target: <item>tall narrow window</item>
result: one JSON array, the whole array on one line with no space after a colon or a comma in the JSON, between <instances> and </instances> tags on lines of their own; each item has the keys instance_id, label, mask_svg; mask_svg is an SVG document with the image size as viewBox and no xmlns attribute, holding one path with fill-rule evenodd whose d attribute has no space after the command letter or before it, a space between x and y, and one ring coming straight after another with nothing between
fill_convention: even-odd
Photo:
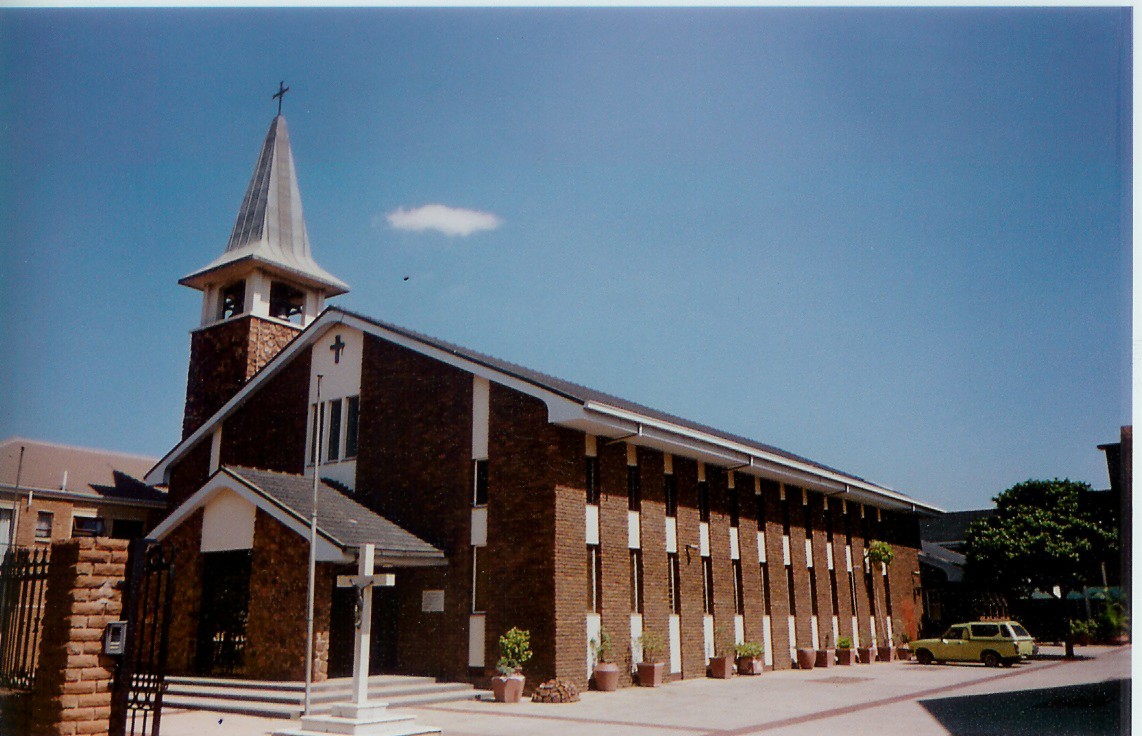
<instances>
[{"instance_id":1,"label":"tall narrow window","mask_svg":"<svg viewBox=\"0 0 1142 736\"><path fill-rule=\"evenodd\" d=\"M765 562L760 564L761 569L762 583L763 603L765 615L771 615L770 579L768 566Z\"/></svg>"},{"instance_id":2,"label":"tall narrow window","mask_svg":"<svg viewBox=\"0 0 1142 736\"><path fill-rule=\"evenodd\" d=\"M586 499L587 504L597 505L599 502L599 465L597 456L588 456L585 463Z\"/></svg>"},{"instance_id":3,"label":"tall narrow window","mask_svg":"<svg viewBox=\"0 0 1142 736\"><path fill-rule=\"evenodd\" d=\"M736 488L730 488L728 491L728 508L730 524L731 527L739 527L740 523L740 499Z\"/></svg>"},{"instance_id":4,"label":"tall narrow window","mask_svg":"<svg viewBox=\"0 0 1142 736\"><path fill-rule=\"evenodd\" d=\"M587 545L588 571L588 612L601 613L601 597L602 563L598 545Z\"/></svg>"},{"instance_id":5,"label":"tall narrow window","mask_svg":"<svg viewBox=\"0 0 1142 736\"><path fill-rule=\"evenodd\" d=\"M337 461L340 457L341 420L342 418L342 402L339 400L334 400L329 403L329 422L327 458L331 461Z\"/></svg>"},{"instance_id":6,"label":"tall narrow window","mask_svg":"<svg viewBox=\"0 0 1142 736\"><path fill-rule=\"evenodd\" d=\"M320 418L319 407L316 403L311 406L311 434L310 455L309 462L313 465L316 461L316 456L317 450L320 445Z\"/></svg>"},{"instance_id":7,"label":"tall narrow window","mask_svg":"<svg viewBox=\"0 0 1142 736\"><path fill-rule=\"evenodd\" d=\"M488 502L488 460L474 460L474 485L473 506L485 506Z\"/></svg>"},{"instance_id":8,"label":"tall narrow window","mask_svg":"<svg viewBox=\"0 0 1142 736\"><path fill-rule=\"evenodd\" d=\"M346 431L345 458L355 458L357 454L358 444L358 431L360 408L360 400L359 396L351 396L346 401Z\"/></svg>"},{"instance_id":9,"label":"tall narrow window","mask_svg":"<svg viewBox=\"0 0 1142 736\"><path fill-rule=\"evenodd\" d=\"M486 589L488 585L486 563L482 558L479 547L471 547L473 564L472 573L472 610L475 613L486 611Z\"/></svg>"},{"instance_id":10,"label":"tall narrow window","mask_svg":"<svg viewBox=\"0 0 1142 736\"><path fill-rule=\"evenodd\" d=\"M628 468L628 507L630 511L640 511L641 507L641 487L639 470L638 466L630 465Z\"/></svg>"},{"instance_id":11,"label":"tall narrow window","mask_svg":"<svg viewBox=\"0 0 1142 736\"><path fill-rule=\"evenodd\" d=\"M740 559L731 560L732 568L732 575L734 591L735 612L739 615L744 615L745 609L742 566Z\"/></svg>"},{"instance_id":12,"label":"tall narrow window","mask_svg":"<svg viewBox=\"0 0 1142 736\"><path fill-rule=\"evenodd\" d=\"M710 507L709 488L706 481L699 481L697 489L698 497L699 520L702 522L709 522L710 518Z\"/></svg>"},{"instance_id":13,"label":"tall narrow window","mask_svg":"<svg viewBox=\"0 0 1142 736\"><path fill-rule=\"evenodd\" d=\"M702 557L703 583L703 601L704 613L710 615L714 615L714 600L713 575L711 559L708 557Z\"/></svg>"},{"instance_id":14,"label":"tall narrow window","mask_svg":"<svg viewBox=\"0 0 1142 736\"><path fill-rule=\"evenodd\" d=\"M54 516L52 512L41 511L38 512L35 530L35 539L40 540L47 540L51 538L53 521Z\"/></svg>"},{"instance_id":15,"label":"tall narrow window","mask_svg":"<svg viewBox=\"0 0 1142 736\"><path fill-rule=\"evenodd\" d=\"M681 585L680 578L680 567L678 553L668 553L668 581L669 603L671 612L675 614L681 614L681 604L680 589Z\"/></svg>"},{"instance_id":16,"label":"tall narrow window","mask_svg":"<svg viewBox=\"0 0 1142 736\"><path fill-rule=\"evenodd\" d=\"M664 477L664 486L665 516L672 518L677 517L677 495L675 479L673 474L666 474Z\"/></svg>"},{"instance_id":17,"label":"tall narrow window","mask_svg":"<svg viewBox=\"0 0 1142 736\"><path fill-rule=\"evenodd\" d=\"M635 549L630 549L630 575L631 613L644 613L643 585L643 567L641 550Z\"/></svg>"}]
</instances>

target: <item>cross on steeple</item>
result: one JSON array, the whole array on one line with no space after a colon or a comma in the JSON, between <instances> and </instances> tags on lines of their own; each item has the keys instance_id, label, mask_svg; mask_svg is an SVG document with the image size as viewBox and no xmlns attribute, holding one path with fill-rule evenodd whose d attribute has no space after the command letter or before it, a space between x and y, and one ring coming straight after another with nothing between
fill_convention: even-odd
<instances>
[{"instance_id":1,"label":"cross on steeple","mask_svg":"<svg viewBox=\"0 0 1142 736\"><path fill-rule=\"evenodd\" d=\"M284 86L284 80L279 82L279 91L272 96L272 98L278 100L278 115L281 116L281 111L282 101L285 93L289 91L290 88Z\"/></svg>"},{"instance_id":2,"label":"cross on steeple","mask_svg":"<svg viewBox=\"0 0 1142 736\"><path fill-rule=\"evenodd\" d=\"M342 351L347 347L347 344L343 342L340 335L337 335L334 342L329 347L330 350L334 352L335 360L335 364L339 364Z\"/></svg>"}]
</instances>

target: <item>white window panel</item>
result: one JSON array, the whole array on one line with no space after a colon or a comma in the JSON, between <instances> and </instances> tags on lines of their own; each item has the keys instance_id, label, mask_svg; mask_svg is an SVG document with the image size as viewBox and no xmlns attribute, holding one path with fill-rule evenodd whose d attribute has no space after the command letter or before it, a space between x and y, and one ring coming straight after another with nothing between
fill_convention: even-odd
<instances>
[{"instance_id":1,"label":"white window panel","mask_svg":"<svg viewBox=\"0 0 1142 736\"><path fill-rule=\"evenodd\" d=\"M744 616L740 615L734 615L734 642L736 646L744 642Z\"/></svg>"},{"instance_id":2,"label":"white window panel","mask_svg":"<svg viewBox=\"0 0 1142 736\"><path fill-rule=\"evenodd\" d=\"M632 549L641 549L640 534L640 513L636 511L628 511L628 547Z\"/></svg>"},{"instance_id":3,"label":"white window panel","mask_svg":"<svg viewBox=\"0 0 1142 736\"><path fill-rule=\"evenodd\" d=\"M589 503L586 507L585 521L586 535L586 544L599 545L599 507Z\"/></svg>"},{"instance_id":4,"label":"white window panel","mask_svg":"<svg viewBox=\"0 0 1142 736\"><path fill-rule=\"evenodd\" d=\"M709 530L709 526L708 522L701 522L699 525L699 530L700 534L699 545L700 556L705 557L710 556Z\"/></svg>"},{"instance_id":5,"label":"white window panel","mask_svg":"<svg viewBox=\"0 0 1142 736\"><path fill-rule=\"evenodd\" d=\"M477 547L482 547L487 545L487 507L477 507L471 509L471 545Z\"/></svg>"},{"instance_id":6,"label":"white window panel","mask_svg":"<svg viewBox=\"0 0 1142 736\"><path fill-rule=\"evenodd\" d=\"M804 549L807 568L813 568L813 559L812 544L810 539L804 539Z\"/></svg>"},{"instance_id":7,"label":"white window panel","mask_svg":"<svg viewBox=\"0 0 1142 736\"><path fill-rule=\"evenodd\" d=\"M632 671L637 670L637 663L642 660L643 654L642 650L641 639L643 632L643 616L633 612L630 617L630 636L631 658L631 667Z\"/></svg>"},{"instance_id":8,"label":"white window panel","mask_svg":"<svg viewBox=\"0 0 1142 736\"><path fill-rule=\"evenodd\" d=\"M851 618L853 648L861 648L858 626L858 621L857 616L853 615Z\"/></svg>"},{"instance_id":9,"label":"white window panel","mask_svg":"<svg viewBox=\"0 0 1142 736\"><path fill-rule=\"evenodd\" d=\"M812 615L810 620L811 628L811 644L814 649L820 649L819 631L818 624L818 618L816 615Z\"/></svg>"},{"instance_id":10,"label":"white window panel","mask_svg":"<svg viewBox=\"0 0 1142 736\"><path fill-rule=\"evenodd\" d=\"M668 517L665 520L665 540L666 552L671 553L678 553L677 542L677 522L676 518Z\"/></svg>"},{"instance_id":11,"label":"white window panel","mask_svg":"<svg viewBox=\"0 0 1142 736\"><path fill-rule=\"evenodd\" d=\"M729 537L730 539L730 560L739 560L740 558L739 532L738 528L731 528Z\"/></svg>"},{"instance_id":12,"label":"white window panel","mask_svg":"<svg viewBox=\"0 0 1142 736\"><path fill-rule=\"evenodd\" d=\"M668 630L670 653L670 672L673 674L681 672L682 668L681 643L681 635L680 616L676 614L670 614L668 621Z\"/></svg>"},{"instance_id":13,"label":"white window panel","mask_svg":"<svg viewBox=\"0 0 1142 736\"><path fill-rule=\"evenodd\" d=\"M469 630L468 663L469 667L480 668L485 667L485 614L470 614L469 619Z\"/></svg>"},{"instance_id":14,"label":"white window panel","mask_svg":"<svg viewBox=\"0 0 1142 736\"><path fill-rule=\"evenodd\" d=\"M767 666L772 666L774 661L773 659L772 640L772 623L770 615L763 615L763 629L764 661Z\"/></svg>"},{"instance_id":15,"label":"white window panel","mask_svg":"<svg viewBox=\"0 0 1142 736\"><path fill-rule=\"evenodd\" d=\"M834 570L834 564L833 543L826 543L826 552L827 570Z\"/></svg>"},{"instance_id":16,"label":"white window panel","mask_svg":"<svg viewBox=\"0 0 1142 736\"><path fill-rule=\"evenodd\" d=\"M851 572L853 571L852 558L852 552L851 545L846 545L845 549L846 571Z\"/></svg>"},{"instance_id":17,"label":"white window panel","mask_svg":"<svg viewBox=\"0 0 1142 736\"><path fill-rule=\"evenodd\" d=\"M707 662L714 654L714 620L712 615L703 615L703 631L704 653Z\"/></svg>"},{"instance_id":18,"label":"white window panel","mask_svg":"<svg viewBox=\"0 0 1142 736\"><path fill-rule=\"evenodd\" d=\"M788 535L782 535L782 544L783 564L787 567L791 565L790 544Z\"/></svg>"},{"instance_id":19,"label":"white window panel","mask_svg":"<svg viewBox=\"0 0 1142 736\"><path fill-rule=\"evenodd\" d=\"M766 550L766 537L764 531L757 531L757 537L758 553L759 563L767 563Z\"/></svg>"},{"instance_id":20,"label":"white window panel","mask_svg":"<svg viewBox=\"0 0 1142 736\"><path fill-rule=\"evenodd\" d=\"M589 679L593 673L594 666L597 662L597 658L595 652L592 642L597 641L600 635L601 627L601 618L599 614L589 613L586 616L587 668L587 678Z\"/></svg>"}]
</instances>

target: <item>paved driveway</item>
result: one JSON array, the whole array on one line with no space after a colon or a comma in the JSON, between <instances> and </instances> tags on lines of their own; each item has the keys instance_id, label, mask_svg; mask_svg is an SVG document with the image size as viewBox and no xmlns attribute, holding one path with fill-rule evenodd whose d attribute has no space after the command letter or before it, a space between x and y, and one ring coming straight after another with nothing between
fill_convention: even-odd
<instances>
[{"instance_id":1,"label":"paved driveway","mask_svg":"<svg viewBox=\"0 0 1142 736\"><path fill-rule=\"evenodd\" d=\"M1078 661L1061 660L1059 648L1044 647L1048 658L1007 669L988 669L978 665L923 666L902 662L820 670L770 672L757 677L737 677L728 681L701 679L673 683L657 689L627 688L615 693L584 692L580 703L561 705L466 702L400 710L417 716L418 722L438 726L449 736L727 736L808 734L891 735L1073 734L1087 736L1123 733L1128 722L1128 695L1131 648L1080 647ZM251 736L282 727L285 722L226 715L170 711L164 714L162 736Z\"/></svg>"}]
</instances>

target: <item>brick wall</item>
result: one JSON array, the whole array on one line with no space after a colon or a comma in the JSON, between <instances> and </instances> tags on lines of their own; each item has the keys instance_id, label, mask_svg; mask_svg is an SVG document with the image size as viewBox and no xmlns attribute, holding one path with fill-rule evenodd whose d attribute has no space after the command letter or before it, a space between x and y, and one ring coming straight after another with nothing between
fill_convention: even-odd
<instances>
[{"instance_id":1,"label":"brick wall","mask_svg":"<svg viewBox=\"0 0 1142 736\"><path fill-rule=\"evenodd\" d=\"M69 736L73 734L107 734L111 709L111 688L116 659L102 654L102 636L107 623L119 620L122 611L121 584L125 576L128 541L102 538L86 538L54 545L49 570L37 679L32 698L32 732L34 736Z\"/></svg>"},{"instance_id":2,"label":"brick wall","mask_svg":"<svg viewBox=\"0 0 1142 736\"><path fill-rule=\"evenodd\" d=\"M763 482L762 491L766 515L766 540L771 596L771 616L773 663L774 669L787 669L791 667L789 652L790 645L787 622L790 611L786 569L783 563L782 541L783 527L779 496L780 488L777 484Z\"/></svg>"},{"instance_id":3,"label":"brick wall","mask_svg":"<svg viewBox=\"0 0 1142 736\"><path fill-rule=\"evenodd\" d=\"M221 465L238 465L298 474L303 473L306 456L306 430L311 353L306 349L256 392L224 422L220 455Z\"/></svg>"},{"instance_id":4,"label":"brick wall","mask_svg":"<svg viewBox=\"0 0 1142 736\"><path fill-rule=\"evenodd\" d=\"M251 565L249 612L245 656L245 675L253 679L284 680L303 680L305 676L305 660L309 546L307 541L259 509L256 514L253 551ZM313 678L317 683L326 679L330 629L330 610L335 573L333 566L327 563L318 563L315 588Z\"/></svg>"},{"instance_id":5,"label":"brick wall","mask_svg":"<svg viewBox=\"0 0 1142 736\"><path fill-rule=\"evenodd\" d=\"M195 674L195 661L198 631L198 621L201 602L202 564L200 545L203 520L203 510L199 509L172 531L163 544L170 549L174 565L172 611L168 645L168 670L170 674L179 675Z\"/></svg>"},{"instance_id":6,"label":"brick wall","mask_svg":"<svg viewBox=\"0 0 1142 736\"><path fill-rule=\"evenodd\" d=\"M247 315L242 318L192 332L183 428L183 439L191 434L243 387L246 382L298 334L299 328Z\"/></svg>"}]
</instances>

